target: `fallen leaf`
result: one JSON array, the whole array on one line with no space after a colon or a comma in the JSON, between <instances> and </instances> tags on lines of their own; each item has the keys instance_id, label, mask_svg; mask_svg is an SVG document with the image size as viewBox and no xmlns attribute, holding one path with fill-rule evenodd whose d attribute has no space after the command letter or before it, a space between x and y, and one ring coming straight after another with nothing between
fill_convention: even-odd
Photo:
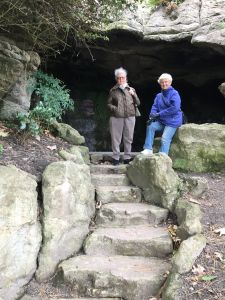
<instances>
[{"instance_id":1,"label":"fallen leaf","mask_svg":"<svg viewBox=\"0 0 225 300\"><path fill-rule=\"evenodd\" d=\"M217 278L217 276L211 275L205 275L200 278L202 281L211 281Z\"/></svg>"},{"instance_id":2,"label":"fallen leaf","mask_svg":"<svg viewBox=\"0 0 225 300\"><path fill-rule=\"evenodd\" d=\"M169 225L168 228L169 233L173 236L176 236L177 225Z\"/></svg>"},{"instance_id":3,"label":"fallen leaf","mask_svg":"<svg viewBox=\"0 0 225 300\"><path fill-rule=\"evenodd\" d=\"M57 148L57 146L55 145L51 146L47 146L48 149L52 150L56 150Z\"/></svg>"},{"instance_id":4,"label":"fallen leaf","mask_svg":"<svg viewBox=\"0 0 225 300\"><path fill-rule=\"evenodd\" d=\"M3 137L7 137L8 136L8 132L4 131L6 130L1 130L0 128L0 136Z\"/></svg>"},{"instance_id":5,"label":"fallen leaf","mask_svg":"<svg viewBox=\"0 0 225 300\"><path fill-rule=\"evenodd\" d=\"M194 283L198 282L199 278L198 276L193 276L191 277L192 283L193 286L194 284Z\"/></svg>"},{"instance_id":6,"label":"fallen leaf","mask_svg":"<svg viewBox=\"0 0 225 300\"><path fill-rule=\"evenodd\" d=\"M195 264L192 268L192 273L196 275L201 275L205 273L205 268L202 266L198 264L196 266Z\"/></svg>"},{"instance_id":7,"label":"fallen leaf","mask_svg":"<svg viewBox=\"0 0 225 300\"><path fill-rule=\"evenodd\" d=\"M215 257L221 261L223 261L223 254L219 252L214 252Z\"/></svg>"},{"instance_id":8,"label":"fallen leaf","mask_svg":"<svg viewBox=\"0 0 225 300\"><path fill-rule=\"evenodd\" d=\"M225 235L225 227L224 228L220 228L213 231L216 233L219 233L219 236Z\"/></svg>"},{"instance_id":9,"label":"fallen leaf","mask_svg":"<svg viewBox=\"0 0 225 300\"><path fill-rule=\"evenodd\" d=\"M193 203L201 205L200 204L200 202L190 197L189 200L189 201Z\"/></svg>"}]
</instances>

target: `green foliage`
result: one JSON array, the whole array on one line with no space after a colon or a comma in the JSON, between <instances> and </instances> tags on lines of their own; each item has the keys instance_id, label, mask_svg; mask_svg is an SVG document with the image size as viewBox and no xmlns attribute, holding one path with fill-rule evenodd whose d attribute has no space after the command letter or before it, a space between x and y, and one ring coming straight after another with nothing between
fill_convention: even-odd
<instances>
[{"instance_id":1,"label":"green foliage","mask_svg":"<svg viewBox=\"0 0 225 300\"><path fill-rule=\"evenodd\" d=\"M171 13L173 10L177 9L177 6L183 2L185 1L183 0L148 0L149 5L155 8L156 7L163 6L167 7L166 8L167 13Z\"/></svg>"},{"instance_id":2,"label":"green foliage","mask_svg":"<svg viewBox=\"0 0 225 300\"><path fill-rule=\"evenodd\" d=\"M121 12L126 7L130 7L136 3L142 1L128 0L42 0L1 0L0 7L0 33L11 36L18 37L22 41L28 42L34 49L43 52L43 51L57 49L59 52L59 45L65 46L70 45L75 41L75 45L80 42L85 43L92 40L101 35L99 31L108 23L110 18Z\"/></svg>"},{"instance_id":3,"label":"green foliage","mask_svg":"<svg viewBox=\"0 0 225 300\"><path fill-rule=\"evenodd\" d=\"M4 148L2 144L0 144L0 157L3 153Z\"/></svg>"},{"instance_id":4,"label":"green foliage","mask_svg":"<svg viewBox=\"0 0 225 300\"><path fill-rule=\"evenodd\" d=\"M34 89L34 93L39 99L37 103L32 110L28 113L19 113L17 117L19 124L20 130L24 131L28 131L31 135L36 136L42 133L43 129L48 128L56 119L60 120L63 114L68 110L73 110L73 102L70 98L69 91L63 84L59 79L55 78L51 75L48 75L40 71L35 74L36 84Z\"/></svg>"},{"instance_id":5,"label":"green foliage","mask_svg":"<svg viewBox=\"0 0 225 300\"><path fill-rule=\"evenodd\" d=\"M225 22L223 20L220 24L222 29L225 29Z\"/></svg>"},{"instance_id":6,"label":"green foliage","mask_svg":"<svg viewBox=\"0 0 225 300\"><path fill-rule=\"evenodd\" d=\"M205 275L201 277L201 280L204 281L211 281L216 279L217 277L218 276L210 275Z\"/></svg>"}]
</instances>

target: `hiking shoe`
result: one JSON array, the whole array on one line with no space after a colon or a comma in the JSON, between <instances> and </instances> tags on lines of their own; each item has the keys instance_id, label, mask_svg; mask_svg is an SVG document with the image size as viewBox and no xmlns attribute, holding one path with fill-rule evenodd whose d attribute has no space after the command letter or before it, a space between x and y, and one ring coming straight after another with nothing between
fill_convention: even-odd
<instances>
[{"instance_id":1,"label":"hiking shoe","mask_svg":"<svg viewBox=\"0 0 225 300\"><path fill-rule=\"evenodd\" d=\"M112 163L114 166L119 165L119 160L113 159L112 158Z\"/></svg>"},{"instance_id":2,"label":"hiking shoe","mask_svg":"<svg viewBox=\"0 0 225 300\"><path fill-rule=\"evenodd\" d=\"M129 164L130 163L132 159L124 159L123 162L125 164Z\"/></svg>"},{"instance_id":3,"label":"hiking shoe","mask_svg":"<svg viewBox=\"0 0 225 300\"><path fill-rule=\"evenodd\" d=\"M149 149L143 149L145 150L141 151L141 154L148 155L152 155L153 153L153 151Z\"/></svg>"}]
</instances>

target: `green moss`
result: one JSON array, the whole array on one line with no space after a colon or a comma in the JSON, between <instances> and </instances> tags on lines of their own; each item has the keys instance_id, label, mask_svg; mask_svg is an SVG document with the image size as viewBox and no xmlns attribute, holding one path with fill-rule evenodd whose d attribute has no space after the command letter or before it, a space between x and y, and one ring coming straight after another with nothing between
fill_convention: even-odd
<instances>
[{"instance_id":1,"label":"green moss","mask_svg":"<svg viewBox=\"0 0 225 300\"><path fill-rule=\"evenodd\" d=\"M188 160L184 159L176 158L178 159L174 159L173 162L173 168L176 169L184 171L188 171Z\"/></svg>"}]
</instances>

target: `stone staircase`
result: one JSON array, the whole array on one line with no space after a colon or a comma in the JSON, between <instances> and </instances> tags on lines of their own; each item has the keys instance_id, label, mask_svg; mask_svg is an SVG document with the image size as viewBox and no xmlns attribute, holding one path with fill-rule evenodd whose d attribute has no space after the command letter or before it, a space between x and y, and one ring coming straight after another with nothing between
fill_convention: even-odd
<instances>
[{"instance_id":1,"label":"stone staircase","mask_svg":"<svg viewBox=\"0 0 225 300\"><path fill-rule=\"evenodd\" d=\"M92 181L96 188L96 201L99 208L96 217L96 225L91 233L86 240L84 247L84 251L85 255L76 256L60 264L64 279L76 286L81 296L92 297L120 299L129 300L147 300L156 295L166 278L165 275L170 269L170 262L169 257L172 252L172 241L165 225L163 225L167 219L168 213L166 209L161 208L141 202L142 200L140 189L131 185L126 175L126 165L115 166L109 165L91 165Z\"/></svg>"}]
</instances>

